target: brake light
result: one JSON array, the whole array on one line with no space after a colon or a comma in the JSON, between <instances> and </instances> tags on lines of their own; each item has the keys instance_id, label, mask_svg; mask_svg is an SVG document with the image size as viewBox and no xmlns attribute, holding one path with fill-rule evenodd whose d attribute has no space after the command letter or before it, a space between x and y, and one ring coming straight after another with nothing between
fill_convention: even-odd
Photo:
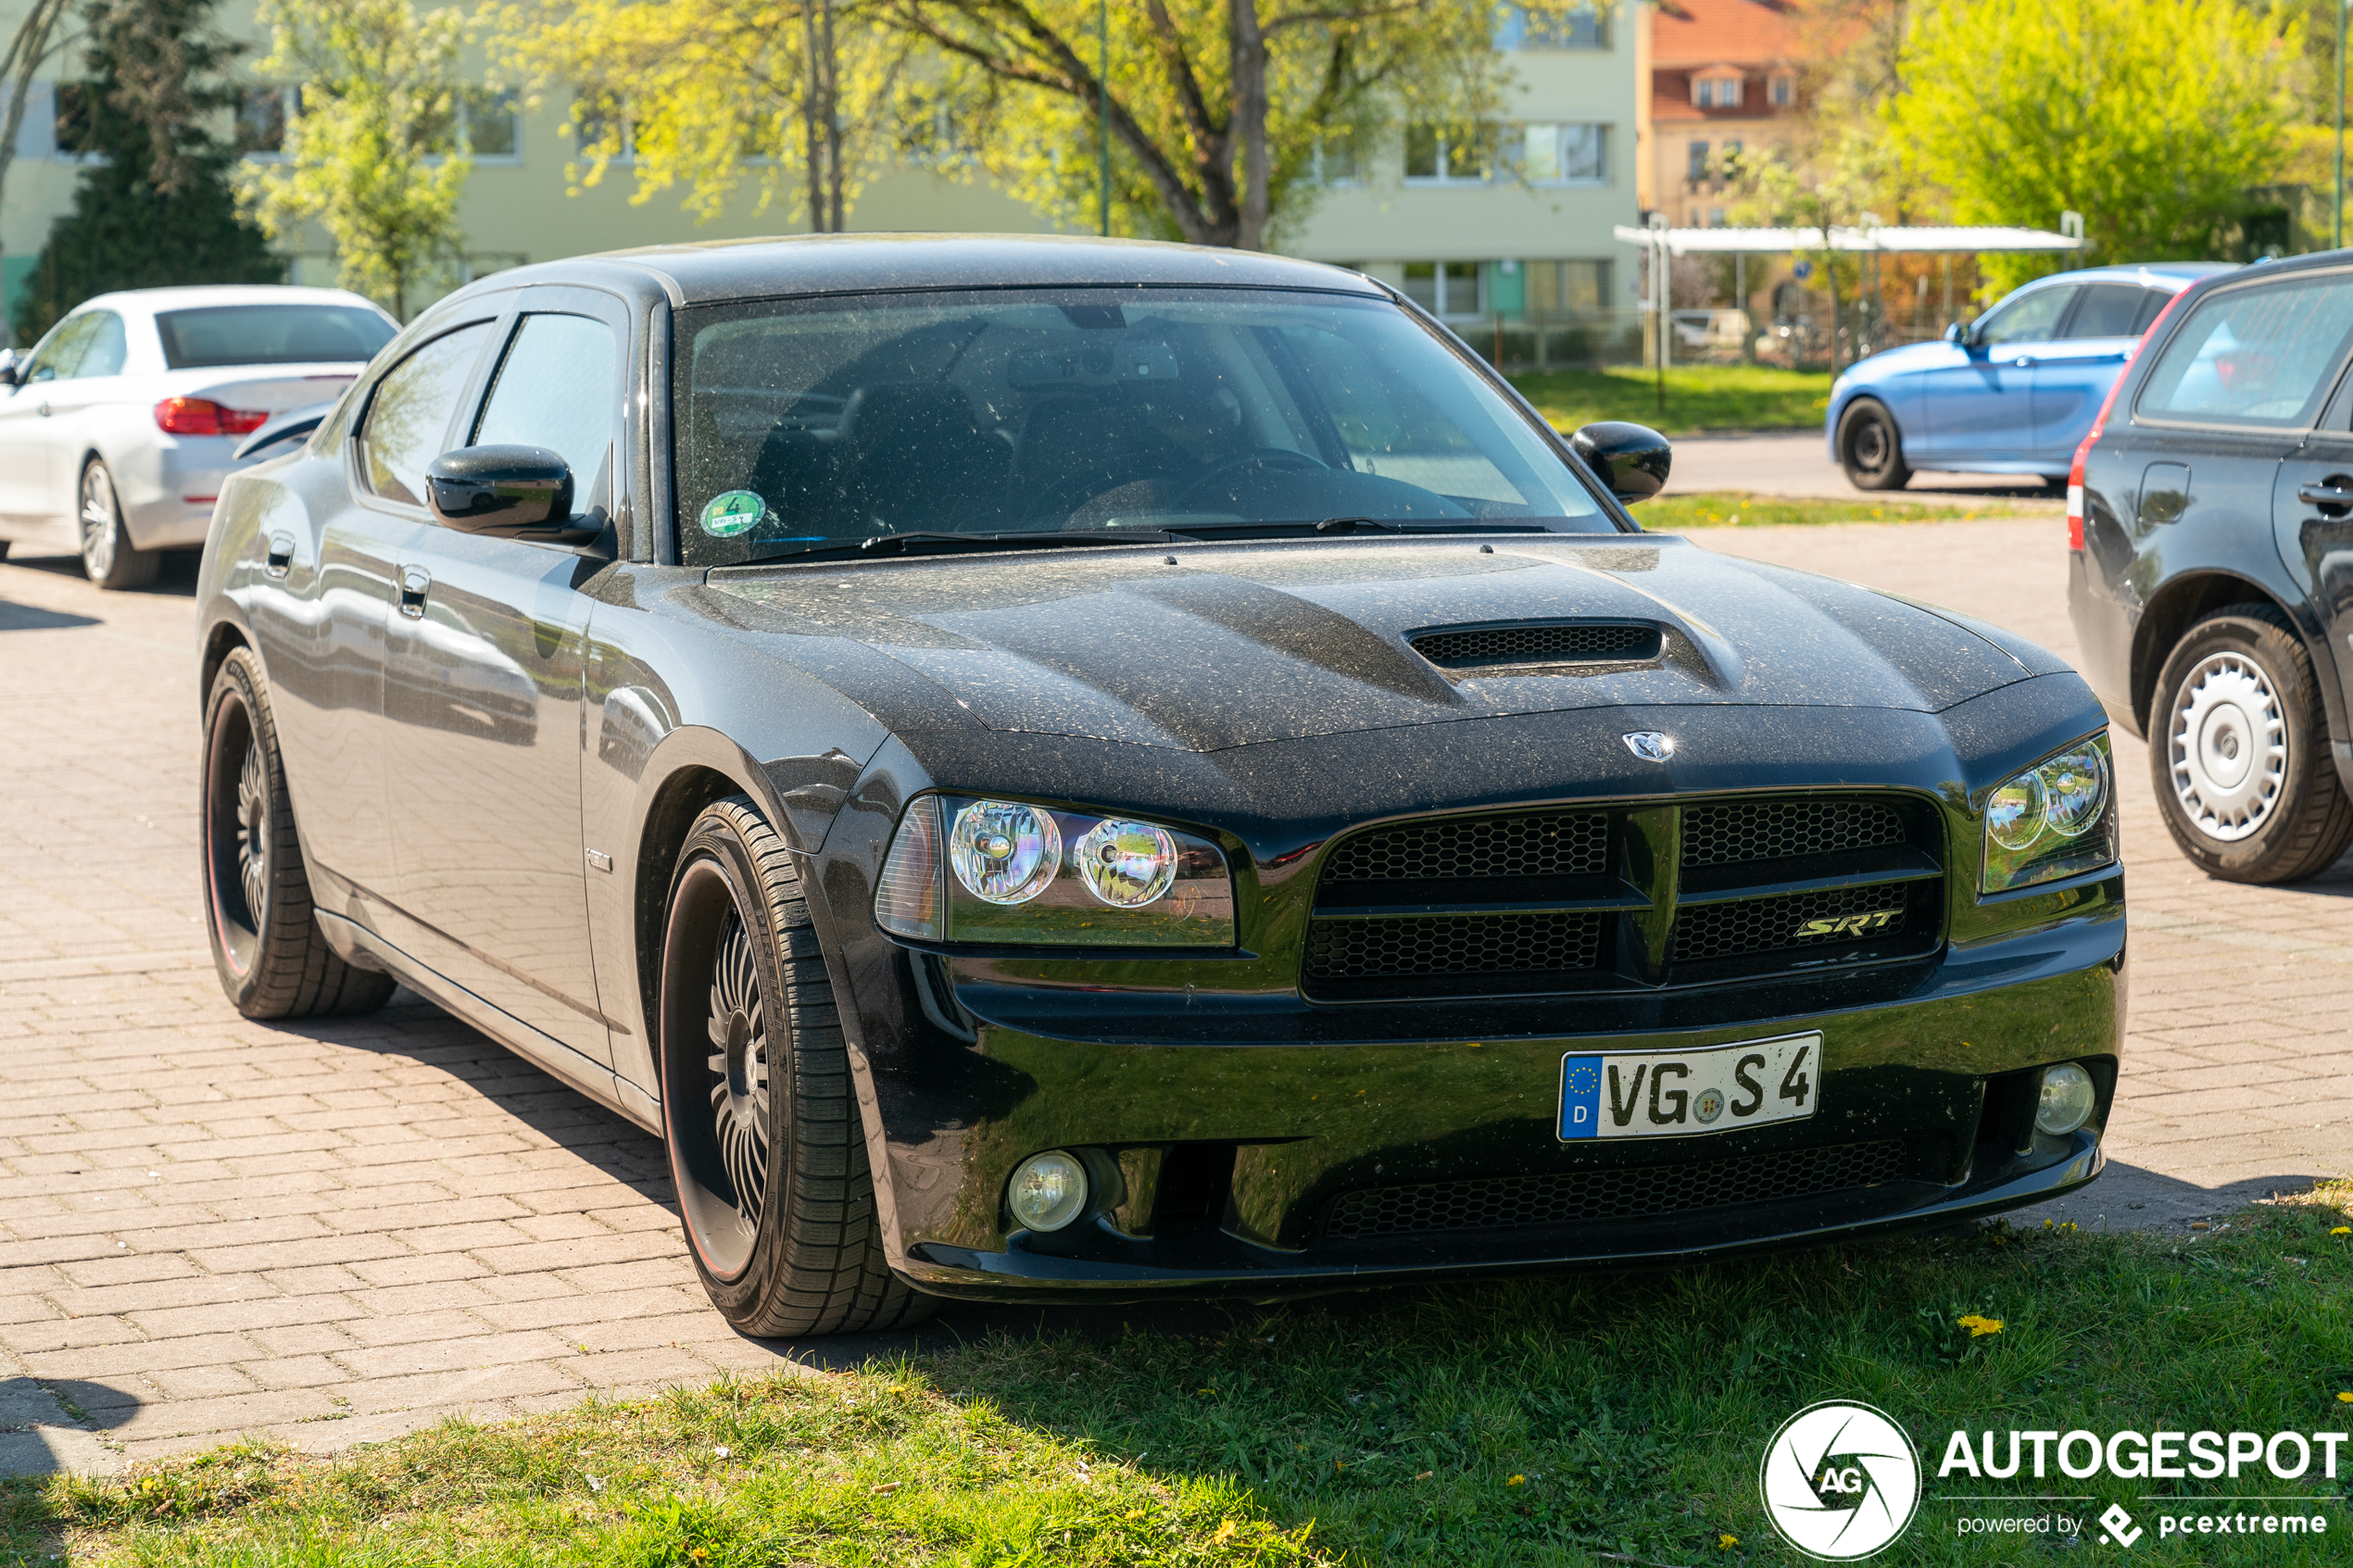
<instances>
[{"instance_id":1,"label":"brake light","mask_svg":"<svg viewBox=\"0 0 2353 1568\"><path fill-rule=\"evenodd\" d=\"M2084 493L2087 456L2101 438L2125 376L2141 350L2188 289L2174 293L2129 351L2087 434L2074 452L2068 478L2067 507L2068 548L2071 551L2082 551L2085 546L2085 507Z\"/></svg>"},{"instance_id":2,"label":"brake light","mask_svg":"<svg viewBox=\"0 0 2353 1568\"><path fill-rule=\"evenodd\" d=\"M249 433L268 420L268 412L231 408L204 398L170 397L157 404L153 413L159 429L168 433L185 435L222 435Z\"/></svg>"}]
</instances>

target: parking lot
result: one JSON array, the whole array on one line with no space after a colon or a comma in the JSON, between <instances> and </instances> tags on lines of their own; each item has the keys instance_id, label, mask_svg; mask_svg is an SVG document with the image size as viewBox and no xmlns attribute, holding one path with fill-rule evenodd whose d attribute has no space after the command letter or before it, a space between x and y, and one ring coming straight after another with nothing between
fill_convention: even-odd
<instances>
[{"instance_id":1,"label":"parking lot","mask_svg":"<svg viewBox=\"0 0 2353 1568\"><path fill-rule=\"evenodd\" d=\"M243 1022L220 1000L198 922L191 573L178 568L151 592L101 595L65 558L0 562L0 711L7 717L0 765L0 1468L101 1467L255 1431L314 1450L384 1436L454 1411L513 1414L600 1392L626 1395L809 1354L734 1336L706 1304L684 1254L658 1144L405 992L386 1012L359 1021L279 1027ZM2353 859L2293 890L2208 883L2176 855L2150 804L2143 747L2118 737L2133 907L2133 1035L2107 1179L2054 1213L2092 1225L2181 1225L2240 1200L2353 1171L2353 1037L2339 999L2353 978ZM2068 656L2062 525L2050 515L1984 521L1715 531L1705 546L1838 574L2001 621ZM1038 1322L1038 1314L957 1311L925 1335ZM875 1343L836 1342L820 1353L853 1357Z\"/></svg>"}]
</instances>

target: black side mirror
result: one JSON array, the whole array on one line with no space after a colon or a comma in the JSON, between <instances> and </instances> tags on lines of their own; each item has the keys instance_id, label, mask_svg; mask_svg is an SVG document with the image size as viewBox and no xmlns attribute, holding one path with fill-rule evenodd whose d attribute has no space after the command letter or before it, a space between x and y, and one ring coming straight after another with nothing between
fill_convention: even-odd
<instances>
[{"instance_id":1,"label":"black side mirror","mask_svg":"<svg viewBox=\"0 0 2353 1568\"><path fill-rule=\"evenodd\" d=\"M1622 503L1631 504L1658 494L1667 480L1671 466L1671 445L1666 437L1647 427L1622 421L1599 421L1580 427L1570 438L1571 448Z\"/></svg>"},{"instance_id":2,"label":"black side mirror","mask_svg":"<svg viewBox=\"0 0 2353 1568\"><path fill-rule=\"evenodd\" d=\"M604 530L602 516L574 521L573 516L573 481L564 458L549 449L521 445L486 445L459 449L437 458L427 470L428 505L434 517L447 526L464 533L573 546L592 543Z\"/></svg>"},{"instance_id":3,"label":"black side mirror","mask_svg":"<svg viewBox=\"0 0 2353 1568\"><path fill-rule=\"evenodd\" d=\"M13 351L0 353L0 386L16 387L19 383L19 376Z\"/></svg>"},{"instance_id":4,"label":"black side mirror","mask_svg":"<svg viewBox=\"0 0 2353 1568\"><path fill-rule=\"evenodd\" d=\"M1969 323L1957 321L1948 325L1944 334L1944 341L1964 347L1972 345L1972 329Z\"/></svg>"}]
</instances>

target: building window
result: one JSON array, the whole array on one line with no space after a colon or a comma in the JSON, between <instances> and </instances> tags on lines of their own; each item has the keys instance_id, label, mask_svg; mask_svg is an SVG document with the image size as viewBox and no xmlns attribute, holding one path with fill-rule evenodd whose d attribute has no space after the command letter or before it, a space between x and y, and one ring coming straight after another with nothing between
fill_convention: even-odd
<instances>
[{"instance_id":1,"label":"building window","mask_svg":"<svg viewBox=\"0 0 2353 1568\"><path fill-rule=\"evenodd\" d=\"M290 86L248 84L240 90L235 124L235 147L241 156L268 159L283 156L287 126L296 107L297 90Z\"/></svg>"},{"instance_id":2,"label":"building window","mask_svg":"<svg viewBox=\"0 0 2353 1568\"><path fill-rule=\"evenodd\" d=\"M1718 206L1708 208L1707 225L1711 227L1724 227L1726 222L1726 210L1723 207Z\"/></svg>"},{"instance_id":3,"label":"building window","mask_svg":"<svg viewBox=\"0 0 2353 1568\"><path fill-rule=\"evenodd\" d=\"M1705 141L1693 141L1687 144L1687 181L1693 182L1703 182L1709 178L1710 144Z\"/></svg>"},{"instance_id":4,"label":"building window","mask_svg":"<svg viewBox=\"0 0 2353 1568\"><path fill-rule=\"evenodd\" d=\"M1794 81L1793 76L1784 73L1772 76L1768 83L1768 103L1775 107L1789 107L1794 103Z\"/></svg>"},{"instance_id":5,"label":"building window","mask_svg":"<svg viewBox=\"0 0 2353 1568\"><path fill-rule=\"evenodd\" d=\"M1409 125L1406 134L1405 178L1410 181L1436 183L1474 183L1486 182L1491 162L1488 144L1491 132L1483 127Z\"/></svg>"},{"instance_id":6,"label":"building window","mask_svg":"<svg viewBox=\"0 0 2353 1568\"><path fill-rule=\"evenodd\" d=\"M1742 106L1743 79L1736 75L1703 77L1695 79L1692 85L1692 100L1696 107L1704 108L1736 108Z\"/></svg>"},{"instance_id":7,"label":"building window","mask_svg":"<svg viewBox=\"0 0 2353 1568\"><path fill-rule=\"evenodd\" d=\"M1609 260L1567 260L1526 262L1526 306L1530 315L1546 316L1570 311L1599 310L1609 307Z\"/></svg>"},{"instance_id":8,"label":"building window","mask_svg":"<svg viewBox=\"0 0 2353 1568\"><path fill-rule=\"evenodd\" d=\"M1743 152L1743 144L1738 140L1728 140L1722 144L1718 167L1720 177L1728 180L1738 179L1740 172L1740 166Z\"/></svg>"},{"instance_id":9,"label":"building window","mask_svg":"<svg viewBox=\"0 0 2353 1568\"><path fill-rule=\"evenodd\" d=\"M1604 50L1612 46L1607 14L1600 3L1558 3L1532 6L1513 4L1504 6L1497 42L1500 49L1574 49Z\"/></svg>"},{"instance_id":10,"label":"building window","mask_svg":"<svg viewBox=\"0 0 2353 1568\"><path fill-rule=\"evenodd\" d=\"M1509 144L1516 149L1519 177L1535 185L1598 184L1607 182L1607 125L1601 124L1539 122L1512 127Z\"/></svg>"},{"instance_id":11,"label":"building window","mask_svg":"<svg viewBox=\"0 0 2353 1568\"><path fill-rule=\"evenodd\" d=\"M1405 264L1403 291L1408 298L1436 316L1476 316L1483 313L1482 269L1478 262L1451 261L1447 262L1409 262Z\"/></svg>"},{"instance_id":12,"label":"building window","mask_svg":"<svg viewBox=\"0 0 2353 1568\"><path fill-rule=\"evenodd\" d=\"M1311 154L1310 178L1313 183L1321 186L1348 186L1361 183L1363 179L1356 145L1353 138L1336 137L1317 138Z\"/></svg>"},{"instance_id":13,"label":"building window","mask_svg":"<svg viewBox=\"0 0 2353 1568\"><path fill-rule=\"evenodd\" d=\"M520 157L519 119L515 94L510 91L495 91L478 86L462 89L459 103L466 148L476 160L513 161Z\"/></svg>"},{"instance_id":14,"label":"building window","mask_svg":"<svg viewBox=\"0 0 2353 1568\"><path fill-rule=\"evenodd\" d=\"M577 157L586 161L602 156L617 165L635 162L636 128L629 119L622 101L610 94L583 95L574 105L571 129Z\"/></svg>"}]
</instances>

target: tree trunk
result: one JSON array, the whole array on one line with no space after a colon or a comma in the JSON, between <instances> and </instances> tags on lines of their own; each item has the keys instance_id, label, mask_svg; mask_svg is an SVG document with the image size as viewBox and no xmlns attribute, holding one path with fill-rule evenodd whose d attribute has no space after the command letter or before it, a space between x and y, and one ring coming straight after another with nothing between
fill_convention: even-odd
<instances>
[{"instance_id":1,"label":"tree trunk","mask_svg":"<svg viewBox=\"0 0 2353 1568\"><path fill-rule=\"evenodd\" d=\"M1243 188L1232 243L1238 249L1261 250L1271 205L1271 165L1267 134L1266 48L1254 0L1228 0L1233 96L1229 123L1229 140L1239 139L1243 171Z\"/></svg>"},{"instance_id":2,"label":"tree trunk","mask_svg":"<svg viewBox=\"0 0 2353 1568\"><path fill-rule=\"evenodd\" d=\"M806 79L801 99L808 191L807 197L810 232L822 232L825 231L826 193L817 126L816 110L818 82L815 0L808 0L803 8L804 44Z\"/></svg>"},{"instance_id":3,"label":"tree trunk","mask_svg":"<svg viewBox=\"0 0 2353 1568\"><path fill-rule=\"evenodd\" d=\"M846 228L845 177L843 163L843 140L839 104L839 66L835 30L834 0L821 0L824 90L822 107L824 119L827 171L831 208L827 228L830 232L842 232Z\"/></svg>"},{"instance_id":4,"label":"tree trunk","mask_svg":"<svg viewBox=\"0 0 2353 1568\"><path fill-rule=\"evenodd\" d=\"M5 95L6 107L0 118L0 196L4 196L7 173L14 159L25 109L34 74L49 56L52 36L66 9L65 0L34 0L4 52L0 54L0 95ZM13 329L6 318L0 318L0 341L13 342Z\"/></svg>"}]
</instances>

